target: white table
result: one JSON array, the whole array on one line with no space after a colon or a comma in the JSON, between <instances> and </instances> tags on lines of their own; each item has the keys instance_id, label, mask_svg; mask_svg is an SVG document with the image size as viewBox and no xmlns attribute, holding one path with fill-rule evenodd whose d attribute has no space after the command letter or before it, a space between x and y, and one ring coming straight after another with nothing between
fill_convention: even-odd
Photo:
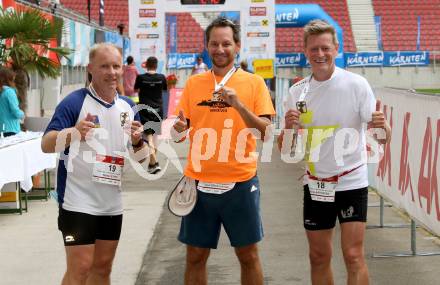
<instances>
[{"instance_id":1,"label":"white table","mask_svg":"<svg viewBox=\"0 0 440 285\"><path fill-rule=\"evenodd\" d=\"M6 183L19 182L23 190L28 191L32 189L32 176L45 169L56 168L57 154L47 154L42 152L41 147L41 136L37 137L37 138L17 143L17 144L5 147L0 149L0 190Z\"/></svg>"}]
</instances>

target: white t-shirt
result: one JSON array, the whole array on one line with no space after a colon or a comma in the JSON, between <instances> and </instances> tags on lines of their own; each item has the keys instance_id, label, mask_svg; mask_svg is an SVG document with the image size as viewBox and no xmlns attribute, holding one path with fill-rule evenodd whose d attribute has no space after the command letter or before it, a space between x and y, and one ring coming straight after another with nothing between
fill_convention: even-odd
<instances>
[{"instance_id":1,"label":"white t-shirt","mask_svg":"<svg viewBox=\"0 0 440 285\"><path fill-rule=\"evenodd\" d=\"M203 62L199 64L195 64L194 68L193 75L205 72L207 69L207 65Z\"/></svg>"},{"instance_id":2,"label":"white t-shirt","mask_svg":"<svg viewBox=\"0 0 440 285\"><path fill-rule=\"evenodd\" d=\"M84 88L72 93L60 102L47 128L46 133L52 130L58 131L75 126L78 122L86 117L88 113L97 116L100 127L95 130L94 141L74 143L60 155L57 178L57 189L59 205L65 210L97 215L117 215L122 214L123 210L121 194L121 190L119 186L98 183L92 180L95 154L117 156L127 150L128 143L128 136L124 134L123 121L130 120L140 121L139 115L132 110L134 104L128 97L116 96L114 101L110 104L93 95L88 89Z\"/></svg>"},{"instance_id":3,"label":"white t-shirt","mask_svg":"<svg viewBox=\"0 0 440 285\"><path fill-rule=\"evenodd\" d=\"M311 174L320 178L326 178L334 176L362 165L354 171L339 178L339 182L335 191L350 190L368 187L368 176L366 162L366 123L372 120L372 114L375 110L375 98L372 90L366 79L361 76L336 67L330 79L319 82L309 76L292 86L289 90L289 94L284 101L285 112L289 109L296 109L296 104L305 85L309 82L309 90L305 97L307 109L307 115L302 114L300 120L309 135L299 136L307 144L309 153L306 157L307 167ZM305 174L304 184L308 184L308 176Z\"/></svg>"}]
</instances>

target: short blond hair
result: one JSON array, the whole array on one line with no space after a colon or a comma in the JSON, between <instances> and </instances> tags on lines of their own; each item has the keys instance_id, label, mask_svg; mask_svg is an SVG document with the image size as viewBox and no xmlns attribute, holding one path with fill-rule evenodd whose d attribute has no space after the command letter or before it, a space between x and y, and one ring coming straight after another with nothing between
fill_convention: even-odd
<instances>
[{"instance_id":1,"label":"short blond hair","mask_svg":"<svg viewBox=\"0 0 440 285\"><path fill-rule=\"evenodd\" d=\"M89 62L91 62L96 55L98 51L105 49L110 49L112 48L118 51L118 52L121 56L122 59L122 54L120 48L117 46L111 43L107 43L103 42L105 43L99 43L95 44L90 48L89 55Z\"/></svg>"},{"instance_id":2,"label":"short blond hair","mask_svg":"<svg viewBox=\"0 0 440 285\"><path fill-rule=\"evenodd\" d=\"M324 20L320 20L316 19L318 20L313 20L309 22L305 27L304 25L304 47L306 47L309 36L314 35L320 35L325 33L329 33L332 35L333 43L336 45L340 44L339 43L336 34L335 28L325 21Z\"/></svg>"}]
</instances>

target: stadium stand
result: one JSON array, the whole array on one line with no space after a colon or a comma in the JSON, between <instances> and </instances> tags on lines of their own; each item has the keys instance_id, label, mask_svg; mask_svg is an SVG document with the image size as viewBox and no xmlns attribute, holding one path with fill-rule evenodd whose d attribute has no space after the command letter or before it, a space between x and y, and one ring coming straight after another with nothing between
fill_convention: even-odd
<instances>
[{"instance_id":1,"label":"stadium stand","mask_svg":"<svg viewBox=\"0 0 440 285\"><path fill-rule=\"evenodd\" d=\"M276 0L276 4L318 4L340 25L344 32L344 51L349 52L356 52L356 45L354 39L346 0L334 0L330 1L326 0ZM303 34L302 28L276 28L276 53L303 52L302 38Z\"/></svg>"},{"instance_id":2,"label":"stadium stand","mask_svg":"<svg viewBox=\"0 0 440 285\"><path fill-rule=\"evenodd\" d=\"M119 24L122 24L127 28L124 30L124 34L128 34L128 1L112 0L105 0L105 6L104 25L112 29L116 29ZM60 4L67 8L77 12L88 17L87 1L83 0L60 0ZM99 22L99 0L91 0L91 21Z\"/></svg>"},{"instance_id":3,"label":"stadium stand","mask_svg":"<svg viewBox=\"0 0 440 285\"><path fill-rule=\"evenodd\" d=\"M177 17L177 34L178 32L177 51L179 53L201 53L204 48L204 31L203 29L190 13L167 13L167 15L173 15ZM169 43L169 35L167 35L167 43ZM167 44L167 52L169 52L169 44Z\"/></svg>"},{"instance_id":4,"label":"stadium stand","mask_svg":"<svg viewBox=\"0 0 440 285\"><path fill-rule=\"evenodd\" d=\"M440 0L373 0L373 5L376 16L381 16L382 20L382 38L384 51L413 51L417 50L417 17L421 16L420 35L420 50L436 51L440 53ZM437 54L435 58L440 59L440 54ZM436 55L431 54L431 60Z\"/></svg>"}]
</instances>

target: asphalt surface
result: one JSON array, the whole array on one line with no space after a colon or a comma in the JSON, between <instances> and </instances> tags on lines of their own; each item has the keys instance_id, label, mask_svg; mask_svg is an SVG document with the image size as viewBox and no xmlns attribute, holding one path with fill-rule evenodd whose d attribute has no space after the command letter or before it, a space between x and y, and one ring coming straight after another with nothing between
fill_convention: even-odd
<instances>
[{"instance_id":1,"label":"asphalt surface","mask_svg":"<svg viewBox=\"0 0 440 285\"><path fill-rule=\"evenodd\" d=\"M309 276L308 247L302 223L302 185L298 179L303 173L300 164L288 164L282 161L277 150L273 150L271 162L260 163L258 170L261 188L261 203L265 236L263 241L259 244L264 273L265 284L277 285L292 284L311 284ZM370 275L371 284L440 284L438 273L440 262L440 256L425 256L390 258L373 258L373 254L392 252L410 252L410 229L406 228L388 228L368 229L366 233L365 249ZM183 284L185 257L185 246L176 240L181 220L164 210L156 227L155 232L144 258L136 284L174 285ZM208 274L209 284L240 284L240 266L225 233L222 232L218 250L212 250L208 263ZM346 274L340 247L339 225L337 226L334 241L334 250L333 265L335 284L346 284ZM440 251L440 247L435 243L436 239L419 229L416 235L418 252ZM409 220L393 208L384 207L384 224L408 224ZM379 208L374 206L380 199L375 193L370 191L369 198L370 204L368 216L368 225L373 226L379 224ZM180 149L179 154L185 153Z\"/></svg>"},{"instance_id":2,"label":"asphalt surface","mask_svg":"<svg viewBox=\"0 0 440 285\"><path fill-rule=\"evenodd\" d=\"M188 144L172 145L177 153L167 156L174 160L157 180L144 179L131 168L127 169L123 184L124 218L122 233L112 273L112 284L123 285L137 284L160 285L178 285L183 284L185 261L185 246L176 240L180 224L180 219L170 214L164 204L169 191L181 175L175 165L184 164ZM297 284L310 284L307 244L302 223L302 187L298 178L302 173L301 164L288 164L281 161L278 151L273 149L271 162L260 163L258 171L261 188L261 203L265 236L263 241L259 244L266 284L276 285ZM60 284L65 268L65 256L61 236L56 227L57 205L53 200L29 202L29 213L0 215L0 285L31 284L41 285ZM420 256L400 258L373 258L372 254L391 251L398 252L408 252L410 248L410 232L408 228L383 228L379 229L367 229L365 247L370 276L371 284L387 285L414 284L433 285L439 283L440 256ZM223 231L218 249L212 251L208 264L209 284L240 284L240 270L238 261ZM346 273L339 245L340 238L338 225L334 240L334 250L333 267L336 284L345 284ZM418 228L417 233L417 251L440 251L435 238ZM386 224L408 223L407 218L390 207L386 207L384 218ZM368 224L373 225L379 223L379 207L369 207ZM378 201L378 197L373 192L369 196L371 205ZM158 155L163 167L166 160L164 155Z\"/></svg>"}]
</instances>

